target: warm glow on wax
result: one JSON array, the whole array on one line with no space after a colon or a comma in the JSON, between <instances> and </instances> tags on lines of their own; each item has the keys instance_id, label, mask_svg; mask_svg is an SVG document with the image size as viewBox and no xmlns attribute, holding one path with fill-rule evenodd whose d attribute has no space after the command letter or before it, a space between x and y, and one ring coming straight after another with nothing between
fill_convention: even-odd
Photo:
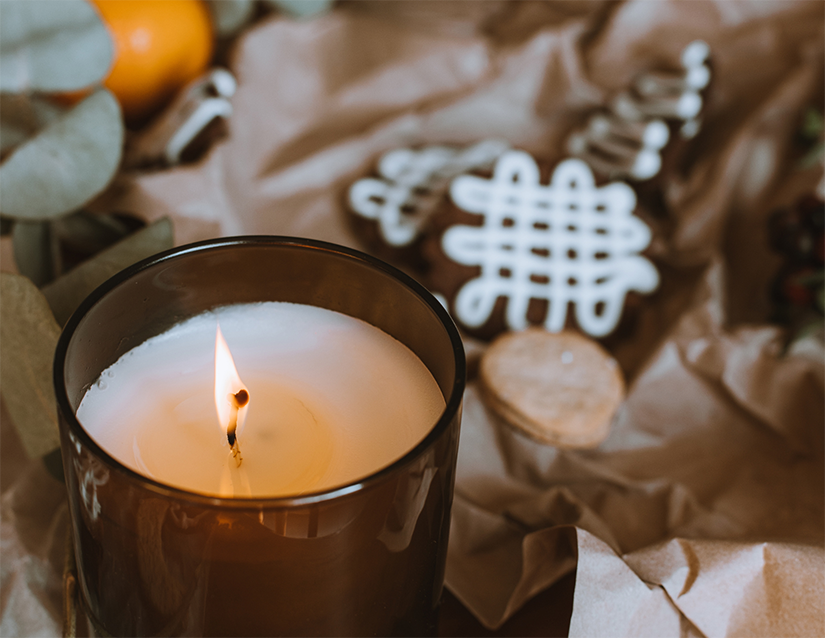
<instances>
[{"instance_id":1,"label":"warm glow on wax","mask_svg":"<svg viewBox=\"0 0 825 638\"><path fill-rule=\"evenodd\" d=\"M401 343L367 323L323 308L278 302L226 306L192 318L130 350L106 371L85 395L77 416L104 450L134 470L162 483L201 493L225 497L291 496L338 487L366 476L397 460L424 438L444 409L444 399L434 379L422 362ZM237 410L237 438L228 436ZM216 335L216 321L220 318L220 332Z\"/></svg>"}]
</instances>

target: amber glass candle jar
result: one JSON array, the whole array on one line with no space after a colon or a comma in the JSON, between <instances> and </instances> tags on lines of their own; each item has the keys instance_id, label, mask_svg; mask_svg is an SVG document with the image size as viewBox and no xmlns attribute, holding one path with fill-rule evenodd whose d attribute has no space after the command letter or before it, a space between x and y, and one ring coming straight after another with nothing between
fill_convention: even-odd
<instances>
[{"instance_id":1,"label":"amber glass candle jar","mask_svg":"<svg viewBox=\"0 0 825 638\"><path fill-rule=\"evenodd\" d=\"M415 281L379 260L344 247L308 240L280 237L236 237L189 245L155 256L119 273L91 294L67 323L57 348L54 370L64 468L69 498L81 603L97 633L114 635L261 636L288 635L433 635L443 583L465 376L463 345L451 320L439 303ZM86 390L124 353L182 321L221 306L268 301L283 301L322 307L360 319L386 332L409 348L431 372L447 406L426 437L395 462L365 478L322 492L275 498L222 498L191 492L160 483L126 467L100 447L75 417Z\"/></svg>"}]
</instances>

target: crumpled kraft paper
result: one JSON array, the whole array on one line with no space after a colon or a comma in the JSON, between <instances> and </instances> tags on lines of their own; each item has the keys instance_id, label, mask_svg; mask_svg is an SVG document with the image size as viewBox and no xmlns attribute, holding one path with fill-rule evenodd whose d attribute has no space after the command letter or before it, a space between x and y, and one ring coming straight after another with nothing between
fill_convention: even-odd
<instances>
[{"instance_id":1,"label":"crumpled kraft paper","mask_svg":"<svg viewBox=\"0 0 825 638\"><path fill-rule=\"evenodd\" d=\"M713 323L714 303L710 296L685 315L671 336L636 380L616 418L610 437L595 451L564 451L538 445L503 425L474 398L475 388L470 387L459 455L455 520L460 531L451 538L447 581L459 597L489 626L496 626L540 587L555 581L578 559L571 635L679 635L687 619L699 628L697 635L820 635L825 608L810 603L809 596L823 600L825 567L822 533L825 526L822 445L797 450L787 431L776 431L770 422L793 424L797 431L822 434L822 350L812 359L799 344L797 352L781 360L758 361L742 371L741 358L751 361L753 352L765 358L779 346L773 327L730 336ZM689 614L679 603L682 593L665 588L675 607L662 592L649 592L649 585L676 579L657 564L670 549L655 550L668 539L687 545L699 541L715 558L689 564L695 584L691 599L717 605L705 610L699 601ZM780 383L799 381L793 390L804 395L810 411L797 403L776 401L769 421L760 414L768 396L760 389L765 375L775 375ZM728 348L727 364L741 372L729 387L718 370L697 368L695 354ZM741 592L759 579L767 597L783 598L782 605L757 605L759 596ZM526 558L532 546L551 537L554 550ZM776 550L766 563L760 549L786 543L789 551ZM708 294L719 273L710 268L704 292ZM735 580L724 575L729 561L738 564ZM807 595L785 597L791 584ZM720 607L730 618L726 626L715 616ZM578 542L567 540L569 527L575 526ZM774 633L753 633L755 627L773 627ZM614 620L614 611L626 619L626 626ZM693 616L711 618L700 624ZM652 621L662 615L668 622Z\"/></svg>"},{"instance_id":2,"label":"crumpled kraft paper","mask_svg":"<svg viewBox=\"0 0 825 638\"><path fill-rule=\"evenodd\" d=\"M814 189L823 169L799 170L795 135L807 107L822 107L825 39L820 1L655 2L341 2L331 14L306 22L267 18L240 38L230 65L239 82L227 136L196 164L157 172L123 173L95 205L100 210L130 211L150 220L166 215L174 218L177 243L236 233L301 235L363 248L342 212L346 188L372 171L379 154L399 146L471 142L500 137L548 162L561 160L566 136L631 82L635 75L657 65L674 65L684 45L700 37L711 46L713 78L700 134L686 146L683 168L669 172L661 192L666 210L651 251L662 266L664 287L641 307L636 335L608 344L628 375L629 391L606 442L593 451L560 451L522 438L487 411L471 378L466 395L446 584L486 627L497 628L537 593L576 569L571 636L630 636L825 635L825 560L824 379L822 342L810 337L783 354L785 332L768 324L767 288L780 260L768 250L766 220L771 211ZM24 548L3 564L3 624L36 632L54 611L53 578L25 571L51 550L26 546L29 522L41 531L55 528L54 509L27 516L11 507L33 489L21 473L3 477L3 547ZM15 604L21 585L46 605ZM468 357L476 361L486 346L467 339Z\"/></svg>"},{"instance_id":3,"label":"crumpled kraft paper","mask_svg":"<svg viewBox=\"0 0 825 638\"><path fill-rule=\"evenodd\" d=\"M678 538L619 557L606 544L587 532L579 531L580 558L578 563L573 615L569 635L588 636L626 635L631 636L789 636L823 636L825 603L821 594L825 581L825 557L820 549L809 545L774 542L742 543Z\"/></svg>"}]
</instances>

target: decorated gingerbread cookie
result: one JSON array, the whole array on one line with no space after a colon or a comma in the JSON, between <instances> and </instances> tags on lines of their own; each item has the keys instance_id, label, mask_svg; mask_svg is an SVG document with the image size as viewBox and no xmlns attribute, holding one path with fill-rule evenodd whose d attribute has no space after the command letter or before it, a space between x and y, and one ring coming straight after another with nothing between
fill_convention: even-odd
<instances>
[{"instance_id":1,"label":"decorated gingerbread cookie","mask_svg":"<svg viewBox=\"0 0 825 638\"><path fill-rule=\"evenodd\" d=\"M366 243L379 254L397 253L414 244L426 230L430 217L443 203L451 180L458 175L473 170L489 170L497 158L510 147L507 143L497 140L486 140L465 148L442 146L430 146L419 149L402 148L387 153L380 158L377 169L378 176L357 180L348 190L348 206L357 230Z\"/></svg>"},{"instance_id":2,"label":"decorated gingerbread cookie","mask_svg":"<svg viewBox=\"0 0 825 638\"><path fill-rule=\"evenodd\" d=\"M634 190L620 182L597 186L590 168L580 159L567 159L556 166L548 183L543 183L536 160L523 151L508 151L498 159L491 178L469 175L458 176L449 187L454 209L439 216L435 223L439 229L426 247L430 265L429 287L447 298L448 308L456 322L470 334L487 339L505 330L518 330L537 324L554 333L572 325L595 338L607 335L618 326L629 291L652 292L659 282L657 270L641 253L652 239L648 226L633 214L636 202Z\"/></svg>"},{"instance_id":3,"label":"decorated gingerbread cookie","mask_svg":"<svg viewBox=\"0 0 825 638\"><path fill-rule=\"evenodd\" d=\"M601 443L609 433L613 417L625 396L624 379L619 365L599 344L579 333L570 331L551 333L539 328L531 328L523 331L506 333L498 337L483 354L478 375L484 403L509 426L541 442L565 448L592 448Z\"/></svg>"},{"instance_id":4,"label":"decorated gingerbread cookie","mask_svg":"<svg viewBox=\"0 0 825 638\"><path fill-rule=\"evenodd\" d=\"M681 57L681 68L675 70L651 71L638 76L629 90L623 91L614 98L609 108L591 115L584 130L575 132L568 138L567 149L570 154L585 160L598 175L609 179L650 180L663 169L663 154L667 145L672 148L675 144L672 138L679 137L685 140L694 137L700 129L703 104L703 93L710 83L711 71L708 61L710 52L708 45L702 41L694 41L683 50Z\"/></svg>"}]
</instances>

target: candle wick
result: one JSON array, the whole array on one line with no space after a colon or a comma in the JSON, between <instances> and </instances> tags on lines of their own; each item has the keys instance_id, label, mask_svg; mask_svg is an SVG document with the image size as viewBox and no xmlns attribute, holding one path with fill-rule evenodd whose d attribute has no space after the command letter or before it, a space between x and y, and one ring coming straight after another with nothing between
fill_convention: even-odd
<instances>
[{"instance_id":1,"label":"candle wick","mask_svg":"<svg viewBox=\"0 0 825 638\"><path fill-rule=\"evenodd\" d=\"M236 393L230 393L228 397L233 408L227 430L227 439L231 449L233 458L235 459L239 468L243 460L240 452L239 445L236 433L238 413L240 409L246 405L249 401L249 394L246 389L242 389Z\"/></svg>"},{"instance_id":2,"label":"candle wick","mask_svg":"<svg viewBox=\"0 0 825 638\"><path fill-rule=\"evenodd\" d=\"M240 451L238 440L236 435L237 417L237 411L230 422L230 426L227 431L227 437L231 450L232 455L236 462L239 468L243 460Z\"/></svg>"},{"instance_id":3,"label":"candle wick","mask_svg":"<svg viewBox=\"0 0 825 638\"><path fill-rule=\"evenodd\" d=\"M232 395L233 399L237 409L244 407L249 401L249 392L245 389L241 389L236 393Z\"/></svg>"},{"instance_id":4,"label":"candle wick","mask_svg":"<svg viewBox=\"0 0 825 638\"><path fill-rule=\"evenodd\" d=\"M231 445L232 447L231 452L233 457L236 461L236 466L239 467L241 466L243 459L241 455L237 439L234 439Z\"/></svg>"}]
</instances>

